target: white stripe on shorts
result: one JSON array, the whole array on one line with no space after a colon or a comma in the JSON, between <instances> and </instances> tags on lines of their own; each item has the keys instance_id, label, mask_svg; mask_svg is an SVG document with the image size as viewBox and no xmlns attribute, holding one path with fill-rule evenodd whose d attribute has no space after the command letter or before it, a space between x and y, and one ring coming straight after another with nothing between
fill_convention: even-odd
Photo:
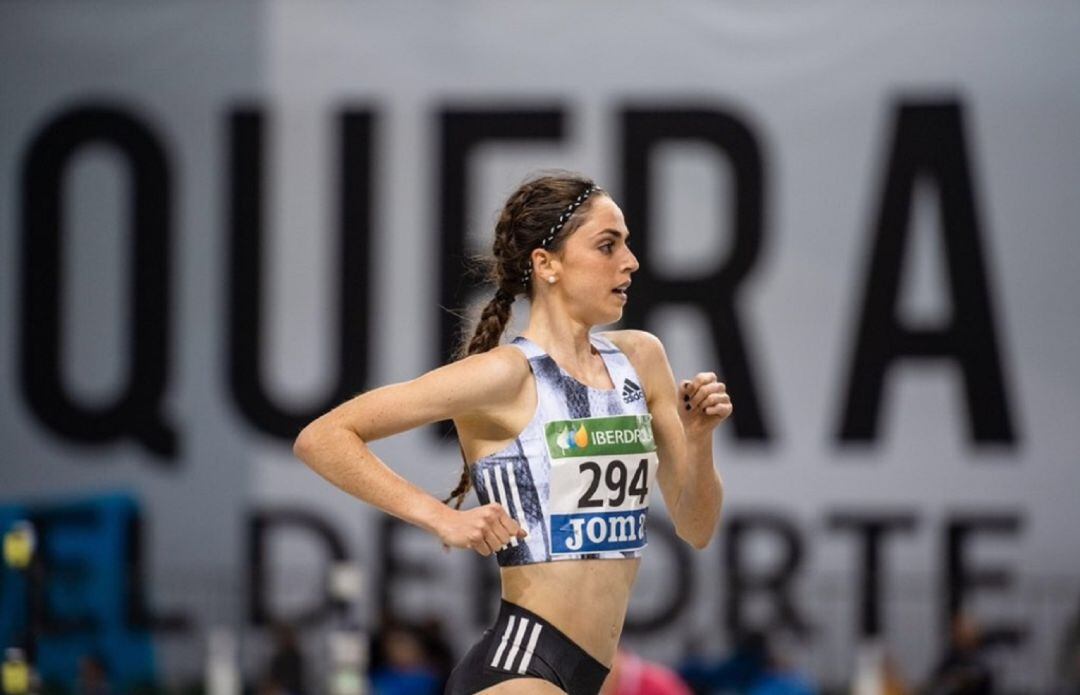
<instances>
[{"instance_id":1,"label":"white stripe on shorts","mask_svg":"<svg viewBox=\"0 0 1080 695\"><path fill-rule=\"evenodd\" d=\"M512 670L514 661L526 630L530 621L526 618L520 618L519 627L514 637L514 641L502 667L503 669L508 671Z\"/></svg>"},{"instance_id":2,"label":"white stripe on shorts","mask_svg":"<svg viewBox=\"0 0 1080 695\"><path fill-rule=\"evenodd\" d=\"M518 670L518 674L525 674L531 660L542 626L538 623L533 627L528 644L525 650L520 664Z\"/></svg>"},{"instance_id":3,"label":"white stripe on shorts","mask_svg":"<svg viewBox=\"0 0 1080 695\"><path fill-rule=\"evenodd\" d=\"M506 629L503 634L498 648L490 667L498 667L498 662L507 644L513 628L515 618L512 614L509 618Z\"/></svg>"}]
</instances>

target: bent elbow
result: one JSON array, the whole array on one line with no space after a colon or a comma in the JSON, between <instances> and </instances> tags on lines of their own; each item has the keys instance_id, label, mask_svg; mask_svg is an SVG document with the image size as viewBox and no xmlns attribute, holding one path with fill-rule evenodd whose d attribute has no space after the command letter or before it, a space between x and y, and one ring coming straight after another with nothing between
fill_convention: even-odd
<instances>
[{"instance_id":1,"label":"bent elbow","mask_svg":"<svg viewBox=\"0 0 1080 695\"><path fill-rule=\"evenodd\" d=\"M699 533L679 532L677 529L677 536L696 550L703 550L708 547L712 539L712 533Z\"/></svg>"},{"instance_id":2,"label":"bent elbow","mask_svg":"<svg viewBox=\"0 0 1080 695\"><path fill-rule=\"evenodd\" d=\"M294 455L303 462L309 464L311 457L317 446L318 433L310 424L299 433L293 443L292 450Z\"/></svg>"},{"instance_id":3,"label":"bent elbow","mask_svg":"<svg viewBox=\"0 0 1080 695\"><path fill-rule=\"evenodd\" d=\"M709 536L704 536L700 538L695 538L687 541L694 549L700 551L706 549L709 545L711 541L711 535Z\"/></svg>"},{"instance_id":4,"label":"bent elbow","mask_svg":"<svg viewBox=\"0 0 1080 695\"><path fill-rule=\"evenodd\" d=\"M350 431L331 422L317 420L304 427L294 441L292 448L294 455L308 466L318 471L322 465L329 460L336 458L333 453L345 446L351 445L354 439L362 444L363 440ZM347 444L343 437L348 439Z\"/></svg>"}]
</instances>

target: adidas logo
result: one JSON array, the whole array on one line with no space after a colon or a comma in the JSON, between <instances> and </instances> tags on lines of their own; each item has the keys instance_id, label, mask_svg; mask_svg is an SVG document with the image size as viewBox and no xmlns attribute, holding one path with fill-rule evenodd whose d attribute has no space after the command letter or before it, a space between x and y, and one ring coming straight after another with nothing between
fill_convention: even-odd
<instances>
[{"instance_id":1,"label":"adidas logo","mask_svg":"<svg viewBox=\"0 0 1080 695\"><path fill-rule=\"evenodd\" d=\"M640 386L629 379L624 379L622 394L624 402L628 404L644 398L644 394Z\"/></svg>"}]
</instances>

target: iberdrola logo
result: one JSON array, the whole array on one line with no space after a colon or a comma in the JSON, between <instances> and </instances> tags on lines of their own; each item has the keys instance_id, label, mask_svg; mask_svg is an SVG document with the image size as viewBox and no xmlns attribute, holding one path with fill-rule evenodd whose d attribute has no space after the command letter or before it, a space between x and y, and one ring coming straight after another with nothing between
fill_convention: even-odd
<instances>
[{"instance_id":1,"label":"iberdrola logo","mask_svg":"<svg viewBox=\"0 0 1080 695\"><path fill-rule=\"evenodd\" d=\"M560 431L556 437L556 443L564 453L578 449L584 449L589 443L588 432L582 422L576 431L571 433L569 429L565 427Z\"/></svg>"}]
</instances>

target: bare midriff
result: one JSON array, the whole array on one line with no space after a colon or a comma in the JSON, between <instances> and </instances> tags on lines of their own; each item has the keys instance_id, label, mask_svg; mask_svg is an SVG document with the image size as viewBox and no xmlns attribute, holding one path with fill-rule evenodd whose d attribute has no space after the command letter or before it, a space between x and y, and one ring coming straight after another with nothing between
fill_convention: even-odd
<instances>
[{"instance_id":1,"label":"bare midriff","mask_svg":"<svg viewBox=\"0 0 1080 695\"><path fill-rule=\"evenodd\" d=\"M636 558L557 561L501 568L503 598L542 617L572 640L587 653L607 667L611 667L623 627L630 596L640 561Z\"/></svg>"}]
</instances>

